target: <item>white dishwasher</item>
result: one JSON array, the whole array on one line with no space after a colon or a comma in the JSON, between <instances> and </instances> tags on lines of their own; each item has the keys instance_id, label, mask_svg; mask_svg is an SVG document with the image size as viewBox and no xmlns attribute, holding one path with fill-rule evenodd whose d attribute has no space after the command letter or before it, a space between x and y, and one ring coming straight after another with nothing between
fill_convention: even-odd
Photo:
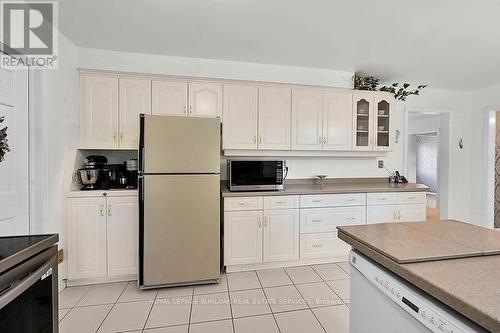
<instances>
[{"instance_id":1,"label":"white dishwasher","mask_svg":"<svg viewBox=\"0 0 500 333\"><path fill-rule=\"evenodd\" d=\"M351 288L350 321L351 333L419 333L423 332L454 333L488 332L452 309L418 289L357 251L351 251L349 259L351 267Z\"/></svg>"}]
</instances>

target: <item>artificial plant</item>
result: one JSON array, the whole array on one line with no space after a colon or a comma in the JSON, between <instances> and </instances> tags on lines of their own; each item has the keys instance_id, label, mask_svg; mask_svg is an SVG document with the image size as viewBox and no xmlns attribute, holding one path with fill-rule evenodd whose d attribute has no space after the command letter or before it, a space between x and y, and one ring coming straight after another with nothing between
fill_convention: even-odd
<instances>
[{"instance_id":1,"label":"artificial plant","mask_svg":"<svg viewBox=\"0 0 500 333\"><path fill-rule=\"evenodd\" d=\"M0 162L2 162L5 158L5 154L10 151L9 144L8 146L7 131L7 127L4 127L0 129ZM0 123L1 125L4 121L4 116L0 116Z\"/></svg>"}]
</instances>

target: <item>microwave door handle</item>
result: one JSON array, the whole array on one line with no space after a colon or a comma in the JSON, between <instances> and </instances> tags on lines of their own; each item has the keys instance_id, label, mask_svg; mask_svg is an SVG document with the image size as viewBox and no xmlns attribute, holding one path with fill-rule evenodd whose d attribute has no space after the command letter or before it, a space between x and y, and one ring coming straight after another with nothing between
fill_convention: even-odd
<instances>
[{"instance_id":1,"label":"microwave door handle","mask_svg":"<svg viewBox=\"0 0 500 333\"><path fill-rule=\"evenodd\" d=\"M0 309L8 304L25 291L30 287L53 267L55 266L55 258L52 258L33 273L20 280L14 282L6 289L0 295Z\"/></svg>"}]
</instances>

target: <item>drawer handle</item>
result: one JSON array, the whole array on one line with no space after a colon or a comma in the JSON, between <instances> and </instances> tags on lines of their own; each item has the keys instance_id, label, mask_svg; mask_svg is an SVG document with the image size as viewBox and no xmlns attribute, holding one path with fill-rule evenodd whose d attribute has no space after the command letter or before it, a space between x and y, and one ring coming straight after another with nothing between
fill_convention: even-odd
<instances>
[{"instance_id":1,"label":"drawer handle","mask_svg":"<svg viewBox=\"0 0 500 333\"><path fill-rule=\"evenodd\" d=\"M245 202L239 202L238 205L241 206L246 206L249 204Z\"/></svg>"},{"instance_id":2,"label":"drawer handle","mask_svg":"<svg viewBox=\"0 0 500 333\"><path fill-rule=\"evenodd\" d=\"M276 204L281 205L287 204L286 203L286 201L276 201Z\"/></svg>"},{"instance_id":3,"label":"drawer handle","mask_svg":"<svg viewBox=\"0 0 500 333\"><path fill-rule=\"evenodd\" d=\"M353 202L356 200L352 198L350 199L346 199L347 202Z\"/></svg>"},{"instance_id":4,"label":"drawer handle","mask_svg":"<svg viewBox=\"0 0 500 333\"><path fill-rule=\"evenodd\" d=\"M324 245L320 244L313 244L312 247L315 248L320 248Z\"/></svg>"},{"instance_id":5,"label":"drawer handle","mask_svg":"<svg viewBox=\"0 0 500 333\"><path fill-rule=\"evenodd\" d=\"M357 219L354 217L347 217L346 220L349 221L353 221Z\"/></svg>"},{"instance_id":6,"label":"drawer handle","mask_svg":"<svg viewBox=\"0 0 500 333\"><path fill-rule=\"evenodd\" d=\"M379 198L376 200L383 201L387 200L387 198Z\"/></svg>"},{"instance_id":7,"label":"drawer handle","mask_svg":"<svg viewBox=\"0 0 500 333\"><path fill-rule=\"evenodd\" d=\"M320 203L323 201L319 199L315 199L311 201L314 203Z\"/></svg>"},{"instance_id":8,"label":"drawer handle","mask_svg":"<svg viewBox=\"0 0 500 333\"><path fill-rule=\"evenodd\" d=\"M415 196L412 196L408 197L408 199L417 199L417 197Z\"/></svg>"},{"instance_id":9,"label":"drawer handle","mask_svg":"<svg viewBox=\"0 0 500 333\"><path fill-rule=\"evenodd\" d=\"M312 222L315 223L320 223L321 221L321 219L312 219Z\"/></svg>"}]
</instances>

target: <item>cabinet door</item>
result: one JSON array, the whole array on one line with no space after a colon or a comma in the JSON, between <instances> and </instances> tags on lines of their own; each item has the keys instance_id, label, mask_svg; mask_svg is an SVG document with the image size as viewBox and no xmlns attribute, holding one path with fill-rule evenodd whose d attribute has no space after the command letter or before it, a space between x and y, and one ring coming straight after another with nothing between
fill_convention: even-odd
<instances>
[{"instance_id":1,"label":"cabinet door","mask_svg":"<svg viewBox=\"0 0 500 333\"><path fill-rule=\"evenodd\" d=\"M292 150L322 150L322 111L323 107L322 98L322 93L316 90L298 89L292 89Z\"/></svg>"},{"instance_id":2,"label":"cabinet door","mask_svg":"<svg viewBox=\"0 0 500 333\"><path fill-rule=\"evenodd\" d=\"M210 82L194 82L189 84L189 115L195 117L221 117L222 113L222 88L220 83Z\"/></svg>"},{"instance_id":3,"label":"cabinet door","mask_svg":"<svg viewBox=\"0 0 500 333\"><path fill-rule=\"evenodd\" d=\"M388 151L392 149L393 137L393 131L392 124L394 109L394 97L387 93L376 93L374 101L374 120L373 124L374 142L374 150L379 151Z\"/></svg>"},{"instance_id":4,"label":"cabinet door","mask_svg":"<svg viewBox=\"0 0 500 333\"><path fill-rule=\"evenodd\" d=\"M374 141L373 136L373 116L374 112L373 101L373 92L354 91L353 96L353 150L364 151L369 151L373 150Z\"/></svg>"},{"instance_id":5,"label":"cabinet door","mask_svg":"<svg viewBox=\"0 0 500 333\"><path fill-rule=\"evenodd\" d=\"M398 222L409 222L422 221L426 221L426 204L406 204L404 205L398 205Z\"/></svg>"},{"instance_id":6,"label":"cabinet door","mask_svg":"<svg viewBox=\"0 0 500 333\"><path fill-rule=\"evenodd\" d=\"M367 224L384 223L395 222L397 218L397 205L376 205L374 206L367 206Z\"/></svg>"},{"instance_id":7,"label":"cabinet door","mask_svg":"<svg viewBox=\"0 0 500 333\"><path fill-rule=\"evenodd\" d=\"M238 85L223 85L223 149L257 149L257 115L258 91L257 87Z\"/></svg>"},{"instance_id":8,"label":"cabinet door","mask_svg":"<svg viewBox=\"0 0 500 333\"><path fill-rule=\"evenodd\" d=\"M188 90L188 84L184 82L169 81L161 80L163 81L156 80L152 80L152 115L164 115L187 116Z\"/></svg>"},{"instance_id":9,"label":"cabinet door","mask_svg":"<svg viewBox=\"0 0 500 333\"><path fill-rule=\"evenodd\" d=\"M285 209L283 210L272 210L264 212L263 252L263 261L267 262L297 260L299 259L299 209Z\"/></svg>"},{"instance_id":10,"label":"cabinet door","mask_svg":"<svg viewBox=\"0 0 500 333\"><path fill-rule=\"evenodd\" d=\"M131 274L136 274L137 270L138 254L138 226L139 222L138 209L138 197L108 197L106 215L107 213L107 270L108 276L115 276Z\"/></svg>"},{"instance_id":11,"label":"cabinet door","mask_svg":"<svg viewBox=\"0 0 500 333\"><path fill-rule=\"evenodd\" d=\"M352 92L325 92L323 99L323 150L336 150L347 151L351 150L352 130Z\"/></svg>"},{"instance_id":12,"label":"cabinet door","mask_svg":"<svg viewBox=\"0 0 500 333\"><path fill-rule=\"evenodd\" d=\"M87 198L69 198L67 204L67 238L68 278L71 279L106 277L106 198L102 197L89 197Z\"/></svg>"},{"instance_id":13,"label":"cabinet door","mask_svg":"<svg viewBox=\"0 0 500 333\"><path fill-rule=\"evenodd\" d=\"M120 130L119 145L122 148L138 149L139 127L139 114L151 114L151 80L147 79L133 78L119 78L119 126Z\"/></svg>"},{"instance_id":14,"label":"cabinet door","mask_svg":"<svg viewBox=\"0 0 500 333\"><path fill-rule=\"evenodd\" d=\"M278 87L260 87L259 92L258 143L258 149L267 150L290 150L291 139L290 138L291 104L291 89Z\"/></svg>"},{"instance_id":15,"label":"cabinet door","mask_svg":"<svg viewBox=\"0 0 500 333\"><path fill-rule=\"evenodd\" d=\"M262 263L262 211L236 211L234 212L226 212L224 215L224 266L232 265Z\"/></svg>"},{"instance_id":16,"label":"cabinet door","mask_svg":"<svg viewBox=\"0 0 500 333\"><path fill-rule=\"evenodd\" d=\"M106 76L82 75L80 80L81 98L81 145L85 148L114 148L118 147L118 78Z\"/></svg>"}]
</instances>

